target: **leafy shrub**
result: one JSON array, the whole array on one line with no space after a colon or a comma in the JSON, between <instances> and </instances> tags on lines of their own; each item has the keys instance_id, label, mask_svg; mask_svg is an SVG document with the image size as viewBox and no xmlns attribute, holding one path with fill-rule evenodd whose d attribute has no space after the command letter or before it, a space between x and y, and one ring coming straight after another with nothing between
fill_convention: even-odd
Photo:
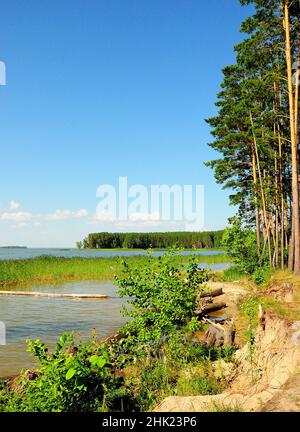
<instances>
[{"instance_id":1,"label":"leafy shrub","mask_svg":"<svg viewBox=\"0 0 300 432\"><path fill-rule=\"evenodd\" d=\"M109 355L103 346L97 345L95 340L89 341L85 344L81 341L76 345L72 334L65 333L61 337L53 353L49 353L45 345L38 340L28 342L28 351L34 354L39 363L38 369L34 372L26 371L21 374L16 383L17 390L12 391L11 397L7 402L6 411L45 411L49 412L58 411L93 411L100 410L104 395L108 388L116 388L121 386L121 382L113 376Z\"/></svg>"},{"instance_id":2,"label":"leafy shrub","mask_svg":"<svg viewBox=\"0 0 300 432\"><path fill-rule=\"evenodd\" d=\"M267 273L267 269L257 268L254 272L252 276L252 279L254 283L258 285L262 285L265 281L266 283Z\"/></svg>"},{"instance_id":3,"label":"leafy shrub","mask_svg":"<svg viewBox=\"0 0 300 432\"><path fill-rule=\"evenodd\" d=\"M266 252L263 256L259 257L257 251L256 234L251 228L243 227L240 220L234 217L232 226L226 229L223 235L222 244L229 256L232 257L236 270L243 272L247 274L251 274L258 268L264 267L268 262L268 256Z\"/></svg>"},{"instance_id":4,"label":"leafy shrub","mask_svg":"<svg viewBox=\"0 0 300 432\"><path fill-rule=\"evenodd\" d=\"M181 264L175 265L174 259L180 252L172 250L158 259L156 259L149 255L147 264L143 269L129 265L123 260L123 275L116 277L120 297L127 297L130 307L124 308L124 314L132 318L130 322L125 326L125 330L133 337L131 341L135 352L137 343L142 353L149 348L156 349L169 338L177 339L175 334L180 326L184 326L192 316L197 302L197 294L202 285L208 278L208 272L198 270L198 266L193 256L187 265Z\"/></svg>"}]
</instances>

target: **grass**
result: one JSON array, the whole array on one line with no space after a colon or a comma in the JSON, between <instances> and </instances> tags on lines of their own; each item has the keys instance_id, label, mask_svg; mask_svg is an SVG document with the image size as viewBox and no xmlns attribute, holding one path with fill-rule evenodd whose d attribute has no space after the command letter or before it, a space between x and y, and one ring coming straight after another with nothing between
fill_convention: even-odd
<instances>
[{"instance_id":1,"label":"grass","mask_svg":"<svg viewBox=\"0 0 300 432\"><path fill-rule=\"evenodd\" d=\"M242 412L244 411L242 406L239 403L227 404L223 402L214 402L212 407L212 411L215 412Z\"/></svg>"},{"instance_id":2,"label":"grass","mask_svg":"<svg viewBox=\"0 0 300 432\"><path fill-rule=\"evenodd\" d=\"M223 390L225 383L216 379L211 371L210 363L203 358L199 358L197 364L187 362L180 364L180 362L168 362L165 364L160 360L154 360L148 365L136 363L137 364L128 367L124 370L125 376L125 382L127 386L134 386L137 397L137 403L140 411L150 411L154 408L168 396L187 396L210 395L218 394Z\"/></svg>"},{"instance_id":3,"label":"grass","mask_svg":"<svg viewBox=\"0 0 300 432\"><path fill-rule=\"evenodd\" d=\"M249 278L249 275L246 274L240 271L233 265L233 266L227 269L222 272L216 272L213 277L214 281L218 281L231 282L243 281Z\"/></svg>"},{"instance_id":4,"label":"grass","mask_svg":"<svg viewBox=\"0 0 300 432\"><path fill-rule=\"evenodd\" d=\"M251 317L253 327L255 328L258 324L258 307L260 303L263 309L280 318L290 321L300 321L300 276L286 270L278 270L266 272L266 280L262 285L256 286L250 279L248 282L249 293L246 295L239 299L238 308L238 317L236 325L240 340L242 344L247 342L249 327L249 318ZM280 298L276 299L273 294L267 291L272 287L280 287L285 283L291 283L293 286L293 294L292 301L287 302Z\"/></svg>"},{"instance_id":5,"label":"grass","mask_svg":"<svg viewBox=\"0 0 300 432\"><path fill-rule=\"evenodd\" d=\"M34 283L55 283L67 281L90 280L109 280L113 279L114 275L119 273L121 269L121 262L117 257L103 258L74 258L44 257L20 260L0 260L0 287L19 285L24 285ZM213 264L227 262L228 258L226 254L197 256L197 261L200 263ZM133 256L126 257L126 261L135 265L146 266L148 257L144 256ZM187 261L188 257L183 256L175 258L175 260Z\"/></svg>"},{"instance_id":6,"label":"grass","mask_svg":"<svg viewBox=\"0 0 300 432\"><path fill-rule=\"evenodd\" d=\"M261 291L262 302L265 303L266 308L272 312L276 315L289 320L295 321L300 319L300 276L293 273L287 270L277 270L271 274L269 278L262 288ZM280 286L284 283L291 283L293 286L293 298L292 302L287 302L276 300L270 295L264 294L264 291L266 291L272 286Z\"/></svg>"},{"instance_id":7,"label":"grass","mask_svg":"<svg viewBox=\"0 0 300 432\"><path fill-rule=\"evenodd\" d=\"M207 373L203 373L203 371L193 370L189 371L189 374L185 369L184 374L181 374L177 382L176 394L179 396L187 396L208 395L212 395L220 393L221 389L220 384L215 377Z\"/></svg>"}]
</instances>

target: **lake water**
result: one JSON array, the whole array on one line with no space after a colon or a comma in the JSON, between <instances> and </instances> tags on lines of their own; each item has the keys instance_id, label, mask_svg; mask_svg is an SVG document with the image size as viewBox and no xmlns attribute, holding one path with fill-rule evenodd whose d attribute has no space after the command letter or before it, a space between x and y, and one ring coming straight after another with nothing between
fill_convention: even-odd
<instances>
[{"instance_id":1,"label":"lake water","mask_svg":"<svg viewBox=\"0 0 300 432\"><path fill-rule=\"evenodd\" d=\"M126 322L126 318L122 317L120 310L125 301L117 297L116 290L112 282L82 281L55 285L32 286L25 288L14 287L13 289L44 292L75 293L88 293L107 294L114 298L98 300L49 298L0 296L0 320L6 324L6 345L0 345L0 377L17 374L20 369L30 367L34 364L30 354L26 352L26 339L39 339L53 348L59 337L63 332L74 331L85 337L90 336L92 328L96 330L98 337L109 336Z\"/></svg>"},{"instance_id":2,"label":"lake water","mask_svg":"<svg viewBox=\"0 0 300 432\"><path fill-rule=\"evenodd\" d=\"M23 368L28 368L34 365L31 355L26 352L26 339L39 339L53 349L62 332L73 331L85 338L91 335L91 330L95 329L99 338L109 336L124 324L126 320L121 313L121 309L126 300L118 297L116 288L111 281L80 281L60 284L24 286L12 286L12 290L67 293L90 294L105 294L113 297L109 299L90 299L43 298L26 296L0 296L0 320L6 325L6 345L0 345L0 377L15 375ZM210 265L203 263L199 267L220 270L230 267L228 263L221 263Z\"/></svg>"},{"instance_id":3,"label":"lake water","mask_svg":"<svg viewBox=\"0 0 300 432\"><path fill-rule=\"evenodd\" d=\"M124 324L127 320L120 313L122 306L126 300L120 299L117 295L116 288L111 281L81 281L54 285L38 285L26 287L15 286L10 289L45 292L105 294L113 298L100 300L53 298L49 298L5 296L0 296L0 320L6 325L6 345L0 345L0 377L8 376L17 374L20 369L32 367L34 362L30 354L26 352L26 339L39 339L47 344L51 350L54 346L61 334L67 331L73 331L85 338L91 335L91 330L95 329L99 338L109 336ZM65 249L40 249L0 248L0 259L24 259L47 255L62 257L115 257L119 255L128 256L146 254L146 251L140 250L129 251L125 250L87 250ZM222 263L212 264L200 263L198 267L216 270L222 270L229 267L230 263ZM224 251L198 250L197 255L216 255ZM164 251L155 251L154 255L162 255ZM192 251L183 251L182 254L187 255L193 253Z\"/></svg>"},{"instance_id":4,"label":"lake water","mask_svg":"<svg viewBox=\"0 0 300 432\"><path fill-rule=\"evenodd\" d=\"M63 249L61 248L0 248L0 259L23 259L34 258L47 255L48 256L71 258L74 257L93 258L125 256L125 257L139 255L146 255L148 251L142 250L121 250L123 249L115 250L110 250L106 249L94 250ZM187 250L180 253L183 255L187 255L194 254L206 256L209 255L217 255L225 252L221 250L212 250L208 249L206 250L191 251ZM165 251L153 251L154 256L159 256L165 253Z\"/></svg>"}]
</instances>

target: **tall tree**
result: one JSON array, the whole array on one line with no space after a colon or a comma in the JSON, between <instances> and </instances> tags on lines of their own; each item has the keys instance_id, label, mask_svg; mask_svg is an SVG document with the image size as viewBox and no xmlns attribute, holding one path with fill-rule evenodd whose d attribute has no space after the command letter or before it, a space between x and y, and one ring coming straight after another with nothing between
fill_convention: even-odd
<instances>
[{"instance_id":1,"label":"tall tree","mask_svg":"<svg viewBox=\"0 0 300 432\"><path fill-rule=\"evenodd\" d=\"M299 271L300 246L299 229L299 197L298 182L299 174L297 133L298 129L299 88L293 82L292 66L299 55L299 0L240 0L242 5L255 4L255 12L242 23L241 30L246 35L245 40L235 47L236 63L223 69L224 77L216 104L219 110L216 116L207 120L211 126L214 140L210 145L221 154L221 158L206 163L215 170L216 180L234 192L230 197L230 202L238 206L238 214L245 224L252 226L256 230L257 254L263 258L267 253L270 266L276 267L280 265L284 268L287 246L287 240L290 236L290 262L295 272Z\"/></svg>"}]
</instances>

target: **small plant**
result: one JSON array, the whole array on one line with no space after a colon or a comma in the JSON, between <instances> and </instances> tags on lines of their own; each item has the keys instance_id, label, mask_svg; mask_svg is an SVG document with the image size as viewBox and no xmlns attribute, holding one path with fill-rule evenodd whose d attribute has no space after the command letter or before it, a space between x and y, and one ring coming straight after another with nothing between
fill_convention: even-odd
<instances>
[{"instance_id":1,"label":"small plant","mask_svg":"<svg viewBox=\"0 0 300 432\"><path fill-rule=\"evenodd\" d=\"M254 367L255 345L255 340L256 330L259 321L258 317L259 305L261 303L261 299L257 296L251 296L244 302L240 304L240 309L246 318L248 324L246 334L246 339L248 344L249 350L249 360L251 364L252 379L254 382Z\"/></svg>"},{"instance_id":2,"label":"small plant","mask_svg":"<svg viewBox=\"0 0 300 432\"><path fill-rule=\"evenodd\" d=\"M252 280L253 280L255 284L260 285L264 283L265 281L265 273L263 269L262 269L259 268L255 270L252 276Z\"/></svg>"},{"instance_id":3,"label":"small plant","mask_svg":"<svg viewBox=\"0 0 300 432\"><path fill-rule=\"evenodd\" d=\"M239 403L227 404L223 402L214 402L213 404L212 411L215 412L242 412L244 411L242 406Z\"/></svg>"},{"instance_id":4,"label":"small plant","mask_svg":"<svg viewBox=\"0 0 300 432\"><path fill-rule=\"evenodd\" d=\"M138 386L137 397L137 401L140 411L147 411L151 409L167 396L174 394L172 387L173 382L169 375L167 366L160 360L154 362L146 367L142 368L140 378L140 385Z\"/></svg>"}]
</instances>

